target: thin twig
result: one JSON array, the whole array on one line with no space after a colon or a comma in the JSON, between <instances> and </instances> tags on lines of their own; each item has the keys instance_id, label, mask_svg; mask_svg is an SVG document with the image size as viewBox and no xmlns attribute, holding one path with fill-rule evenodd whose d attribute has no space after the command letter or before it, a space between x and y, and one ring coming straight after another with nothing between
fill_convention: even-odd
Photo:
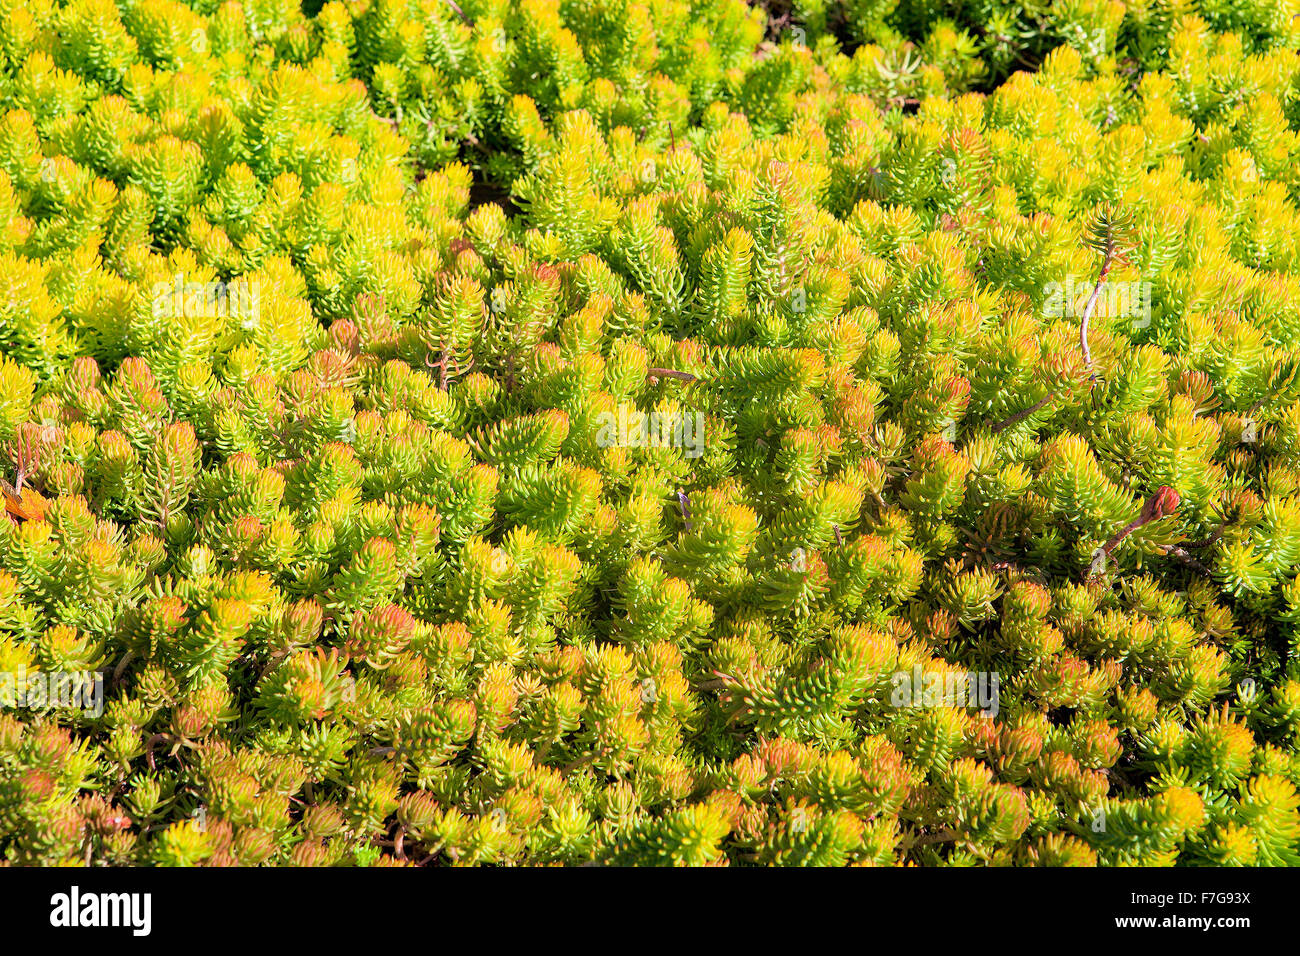
<instances>
[{"instance_id":1,"label":"thin twig","mask_svg":"<svg viewBox=\"0 0 1300 956\"><path fill-rule=\"evenodd\" d=\"M169 742L173 739L167 733L155 733L146 741L145 750L147 761L151 770L156 769L154 750L158 743L165 742Z\"/></svg>"},{"instance_id":2,"label":"thin twig","mask_svg":"<svg viewBox=\"0 0 1300 956\"><path fill-rule=\"evenodd\" d=\"M1208 576L1212 576L1212 570L1191 556L1184 548L1173 545L1162 546L1162 551L1166 554L1173 557L1202 574Z\"/></svg>"},{"instance_id":3,"label":"thin twig","mask_svg":"<svg viewBox=\"0 0 1300 956\"><path fill-rule=\"evenodd\" d=\"M128 650L116 666L112 675L112 683L115 687L126 667L135 659L136 655L134 650Z\"/></svg>"},{"instance_id":4,"label":"thin twig","mask_svg":"<svg viewBox=\"0 0 1300 956\"><path fill-rule=\"evenodd\" d=\"M945 842L949 842L961 839L961 835L953 832L944 832L942 833L930 834L918 837L911 844L912 847L921 846Z\"/></svg>"},{"instance_id":5,"label":"thin twig","mask_svg":"<svg viewBox=\"0 0 1300 956\"><path fill-rule=\"evenodd\" d=\"M1180 502L1179 493L1167 486L1161 486L1144 504L1138 517L1126 525L1112 536L1099 550L1100 554L1107 558L1118 544L1140 527L1152 521L1161 519L1175 512Z\"/></svg>"},{"instance_id":6,"label":"thin twig","mask_svg":"<svg viewBox=\"0 0 1300 956\"><path fill-rule=\"evenodd\" d=\"M1183 542L1184 546L1188 548L1202 549L1210 546L1217 542L1223 535L1227 526L1227 522L1222 522L1219 527L1206 538L1197 541Z\"/></svg>"},{"instance_id":7,"label":"thin twig","mask_svg":"<svg viewBox=\"0 0 1300 956\"><path fill-rule=\"evenodd\" d=\"M1089 323L1101 290L1107 278L1115 256L1116 248L1115 238L1112 236L1107 239L1107 243L1100 272L1091 294L1086 304L1080 327L1080 341L1086 368L1091 372L1092 366L1092 358L1088 341Z\"/></svg>"},{"instance_id":8,"label":"thin twig","mask_svg":"<svg viewBox=\"0 0 1300 956\"><path fill-rule=\"evenodd\" d=\"M573 761L561 768L560 773L565 776L572 771L591 763L597 758L598 753L594 752L593 753Z\"/></svg>"},{"instance_id":9,"label":"thin twig","mask_svg":"<svg viewBox=\"0 0 1300 956\"><path fill-rule=\"evenodd\" d=\"M647 377L662 378L673 378L685 382L693 382L698 380L694 374L682 371L664 368L652 367L647 369Z\"/></svg>"},{"instance_id":10,"label":"thin twig","mask_svg":"<svg viewBox=\"0 0 1300 956\"><path fill-rule=\"evenodd\" d=\"M1015 414L993 426L991 430L995 434L1022 421L1041 409L1053 399L1056 393L1052 390L1042 399L1031 406Z\"/></svg>"}]
</instances>

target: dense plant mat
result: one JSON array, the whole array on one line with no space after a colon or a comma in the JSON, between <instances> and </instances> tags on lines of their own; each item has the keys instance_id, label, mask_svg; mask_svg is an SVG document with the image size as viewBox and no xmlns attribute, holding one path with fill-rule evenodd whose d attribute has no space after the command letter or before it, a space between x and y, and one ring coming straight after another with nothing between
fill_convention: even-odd
<instances>
[{"instance_id":1,"label":"dense plant mat","mask_svg":"<svg viewBox=\"0 0 1300 956\"><path fill-rule=\"evenodd\" d=\"M12 864L463 864L1288 865L1300 863L1300 664L1300 4L1244 0L951 4L853 0L748 6L738 0L409 0L299 6L283 0L0 0L0 443L5 482L0 549L0 854Z\"/></svg>"}]
</instances>

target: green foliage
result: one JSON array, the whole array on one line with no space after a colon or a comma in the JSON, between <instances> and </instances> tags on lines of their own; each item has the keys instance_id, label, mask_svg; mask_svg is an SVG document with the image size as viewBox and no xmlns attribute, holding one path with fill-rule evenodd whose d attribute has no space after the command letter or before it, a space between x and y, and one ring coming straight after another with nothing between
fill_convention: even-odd
<instances>
[{"instance_id":1,"label":"green foliage","mask_svg":"<svg viewBox=\"0 0 1300 956\"><path fill-rule=\"evenodd\" d=\"M751 6L738 0L373 0L303 10L294 2L0 2L0 455L8 484L0 536L0 818L0 856L19 864L1300 865L1300 22L1294 2L953 3L816 0ZM81 707L26 693L57 675L77 675ZM992 696L955 697L972 673Z\"/></svg>"}]
</instances>

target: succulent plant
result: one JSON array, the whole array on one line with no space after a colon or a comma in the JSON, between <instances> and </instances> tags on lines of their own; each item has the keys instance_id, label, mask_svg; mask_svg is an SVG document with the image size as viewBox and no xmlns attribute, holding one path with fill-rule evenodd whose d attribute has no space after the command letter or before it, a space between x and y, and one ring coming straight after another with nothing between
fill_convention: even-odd
<instances>
[{"instance_id":1,"label":"succulent plant","mask_svg":"<svg viewBox=\"0 0 1300 956\"><path fill-rule=\"evenodd\" d=\"M0 858L16 864L210 865L573 864L694 865L1300 865L1300 10L1294 2L977 3L693 0L368 0L320 5L238 0L0 0L0 491Z\"/></svg>"}]
</instances>

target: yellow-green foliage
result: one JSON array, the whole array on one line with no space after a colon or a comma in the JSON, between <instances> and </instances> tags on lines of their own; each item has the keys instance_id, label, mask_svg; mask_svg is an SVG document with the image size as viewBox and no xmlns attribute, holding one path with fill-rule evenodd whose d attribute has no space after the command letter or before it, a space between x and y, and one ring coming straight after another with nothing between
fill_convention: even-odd
<instances>
[{"instance_id":1,"label":"yellow-green foliage","mask_svg":"<svg viewBox=\"0 0 1300 956\"><path fill-rule=\"evenodd\" d=\"M805 0L768 12L737 0L381 0L301 7L287 0L0 0L0 432L11 517L0 521L0 681L12 677L0 718L0 856L16 863L208 864L496 863L1015 865L1300 864L1300 23L1297 3L1086 0L1036 4ZM13 697L30 677L101 675L100 705L65 707ZM918 675L959 689L970 672L997 693L978 702L898 692Z\"/></svg>"}]
</instances>

